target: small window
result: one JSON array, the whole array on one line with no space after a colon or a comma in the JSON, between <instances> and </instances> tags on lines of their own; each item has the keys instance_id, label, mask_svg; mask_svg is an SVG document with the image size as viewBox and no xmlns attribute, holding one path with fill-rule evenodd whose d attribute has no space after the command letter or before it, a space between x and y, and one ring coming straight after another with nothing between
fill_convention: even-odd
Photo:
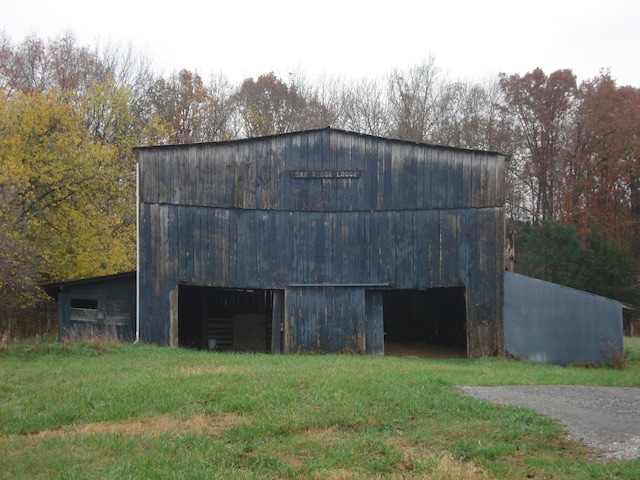
<instances>
[{"instance_id":1,"label":"small window","mask_svg":"<svg viewBox=\"0 0 640 480\"><path fill-rule=\"evenodd\" d=\"M73 298L71 301L71 312L70 318L72 321L87 322L98 322L98 300L94 299L87 299Z\"/></svg>"}]
</instances>

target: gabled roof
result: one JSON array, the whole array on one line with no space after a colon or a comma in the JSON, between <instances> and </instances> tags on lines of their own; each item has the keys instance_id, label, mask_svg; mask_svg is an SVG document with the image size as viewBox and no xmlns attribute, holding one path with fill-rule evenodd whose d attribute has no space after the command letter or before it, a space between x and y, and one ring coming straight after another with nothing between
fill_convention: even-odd
<instances>
[{"instance_id":1,"label":"gabled roof","mask_svg":"<svg viewBox=\"0 0 640 480\"><path fill-rule=\"evenodd\" d=\"M258 137L254 137L231 140L212 142L197 142L185 144L172 144L143 146L137 147L133 150L141 150L172 147L181 147L187 145L225 145L239 143L254 142L260 140L298 135L308 133L313 133L325 131L354 136L383 140L389 142L410 145L419 145L432 148L444 150L461 151L471 152L502 156L509 160L509 155L498 152L431 144L424 142L419 142L379 136L338 129L328 126L324 128L304 130Z\"/></svg>"}]
</instances>

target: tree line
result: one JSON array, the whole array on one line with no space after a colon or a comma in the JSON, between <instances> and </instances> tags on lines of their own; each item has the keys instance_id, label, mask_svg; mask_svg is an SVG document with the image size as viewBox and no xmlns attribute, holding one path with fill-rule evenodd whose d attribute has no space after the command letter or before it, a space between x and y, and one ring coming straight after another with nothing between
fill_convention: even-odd
<instances>
[{"instance_id":1,"label":"tree line","mask_svg":"<svg viewBox=\"0 0 640 480\"><path fill-rule=\"evenodd\" d=\"M41 300L40 284L119 272L135 268L135 158L132 149L137 146L228 140L330 126L371 135L472 149L498 151L509 155L506 196L508 230L516 237L516 271L634 302L635 269L640 259L640 89L618 85L606 70L580 84L568 68L547 74L538 68L524 74L503 74L479 83L449 79L430 57L408 69L391 69L385 76L348 81L328 75L311 79L297 71L278 76L273 71L235 84L221 71L207 77L187 70L158 73L151 60L130 47L110 44L81 45L71 33L47 40L32 36L15 43L4 33L0 35L0 310L3 331Z\"/></svg>"}]
</instances>

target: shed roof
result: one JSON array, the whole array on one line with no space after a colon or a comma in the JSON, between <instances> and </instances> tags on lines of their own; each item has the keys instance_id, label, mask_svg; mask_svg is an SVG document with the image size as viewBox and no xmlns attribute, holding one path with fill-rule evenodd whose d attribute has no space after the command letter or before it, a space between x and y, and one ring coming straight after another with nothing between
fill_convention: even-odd
<instances>
[{"instance_id":1,"label":"shed roof","mask_svg":"<svg viewBox=\"0 0 640 480\"><path fill-rule=\"evenodd\" d=\"M135 278L137 271L130 271L116 274L79 279L67 281L46 284L41 287L47 294L55 299L57 299L58 292L67 288L75 286L79 286L124 279Z\"/></svg>"}]
</instances>

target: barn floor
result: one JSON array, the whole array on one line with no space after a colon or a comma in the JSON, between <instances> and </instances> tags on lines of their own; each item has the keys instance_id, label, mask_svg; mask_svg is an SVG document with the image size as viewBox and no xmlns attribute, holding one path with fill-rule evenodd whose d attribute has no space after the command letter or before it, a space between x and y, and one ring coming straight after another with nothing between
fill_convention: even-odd
<instances>
[{"instance_id":1,"label":"barn floor","mask_svg":"<svg viewBox=\"0 0 640 480\"><path fill-rule=\"evenodd\" d=\"M384 350L386 356L395 356L421 358L443 359L452 358L467 358L466 350L462 348L429 344L425 342L385 342Z\"/></svg>"}]
</instances>

